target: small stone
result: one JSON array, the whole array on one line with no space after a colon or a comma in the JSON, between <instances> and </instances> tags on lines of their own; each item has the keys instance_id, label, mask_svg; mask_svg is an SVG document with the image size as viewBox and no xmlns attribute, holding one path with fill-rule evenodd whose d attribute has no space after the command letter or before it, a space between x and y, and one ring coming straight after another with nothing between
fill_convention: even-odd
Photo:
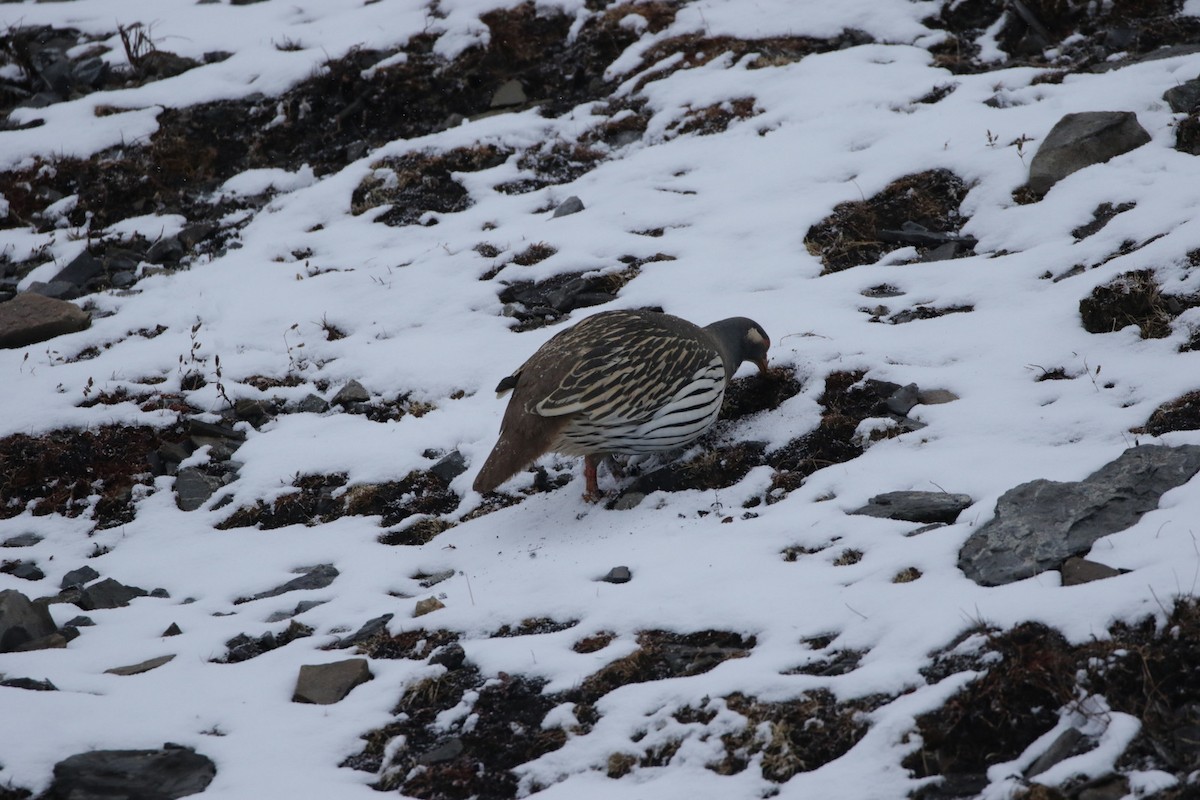
<instances>
[{"instance_id":1,"label":"small stone","mask_svg":"<svg viewBox=\"0 0 1200 800\"><path fill-rule=\"evenodd\" d=\"M455 570L452 568L443 570L427 575L419 580L419 585L425 588L430 588L435 585L451 578L455 576Z\"/></svg>"},{"instance_id":2,"label":"small stone","mask_svg":"<svg viewBox=\"0 0 1200 800\"><path fill-rule=\"evenodd\" d=\"M258 600L277 596L291 591L320 589L329 586L340 573L336 568L328 564L323 564L298 571L304 573L299 577L291 580L273 589L253 595L249 600Z\"/></svg>"},{"instance_id":3,"label":"small stone","mask_svg":"<svg viewBox=\"0 0 1200 800\"><path fill-rule=\"evenodd\" d=\"M25 561L19 561L10 570L0 570L8 573L17 578L25 580L36 581L43 579L45 576L44 572L33 562Z\"/></svg>"},{"instance_id":4,"label":"small stone","mask_svg":"<svg viewBox=\"0 0 1200 800\"><path fill-rule=\"evenodd\" d=\"M435 764L453 760L463 753L465 747L460 737L454 737L428 750L417 758L418 764Z\"/></svg>"},{"instance_id":5,"label":"small stone","mask_svg":"<svg viewBox=\"0 0 1200 800\"><path fill-rule=\"evenodd\" d=\"M500 108L521 105L528 100L522 84L519 80L511 79L500 86L493 95L490 104L490 108Z\"/></svg>"},{"instance_id":6,"label":"small stone","mask_svg":"<svg viewBox=\"0 0 1200 800\"><path fill-rule=\"evenodd\" d=\"M923 405L934 405L943 404L956 401L959 397L951 391L943 389L933 389L931 390L923 390L918 393L918 402Z\"/></svg>"},{"instance_id":7,"label":"small stone","mask_svg":"<svg viewBox=\"0 0 1200 800\"><path fill-rule=\"evenodd\" d=\"M216 766L209 758L177 745L164 745L162 750L126 750L92 751L71 756L53 767L54 780L44 797L55 800L115 800L119 798L137 798L141 800L172 800L201 792L209 785L216 773Z\"/></svg>"},{"instance_id":8,"label":"small stone","mask_svg":"<svg viewBox=\"0 0 1200 800\"><path fill-rule=\"evenodd\" d=\"M306 600L298 603L292 611L280 611L274 612L265 620L270 623L282 621L286 619L290 619L327 602L322 600Z\"/></svg>"},{"instance_id":9,"label":"small stone","mask_svg":"<svg viewBox=\"0 0 1200 800\"><path fill-rule=\"evenodd\" d=\"M1073 557L1067 559L1061 568L1062 586L1072 586L1113 577L1123 574L1123 571L1079 557Z\"/></svg>"},{"instance_id":10,"label":"small stone","mask_svg":"<svg viewBox=\"0 0 1200 800\"><path fill-rule=\"evenodd\" d=\"M27 644L56 633L57 628L44 602L34 603L26 596L15 590L9 589L0 591L0 652L12 652Z\"/></svg>"},{"instance_id":11,"label":"small stone","mask_svg":"<svg viewBox=\"0 0 1200 800\"><path fill-rule=\"evenodd\" d=\"M1163 98L1169 105L1173 112L1186 114L1196 110L1200 103L1200 78L1196 78L1169 89L1163 94Z\"/></svg>"},{"instance_id":12,"label":"small stone","mask_svg":"<svg viewBox=\"0 0 1200 800\"><path fill-rule=\"evenodd\" d=\"M271 404L267 401L248 398L241 398L235 402L234 411L238 419L249 422L256 427L269 420L273 411Z\"/></svg>"},{"instance_id":13,"label":"small stone","mask_svg":"<svg viewBox=\"0 0 1200 800\"><path fill-rule=\"evenodd\" d=\"M553 214L553 218L558 218L577 213L584 210L585 206L580 198L576 196L570 196L559 205L555 210Z\"/></svg>"},{"instance_id":14,"label":"small stone","mask_svg":"<svg viewBox=\"0 0 1200 800\"><path fill-rule=\"evenodd\" d=\"M154 658L133 665L117 667L105 670L105 674L111 674L121 676L130 676L144 673L162 666L175 658L175 654L171 654Z\"/></svg>"},{"instance_id":15,"label":"small stone","mask_svg":"<svg viewBox=\"0 0 1200 800\"><path fill-rule=\"evenodd\" d=\"M1024 777L1031 778L1044 772L1067 758L1082 753L1088 738L1076 728L1066 728L1054 741L1024 772Z\"/></svg>"},{"instance_id":16,"label":"small stone","mask_svg":"<svg viewBox=\"0 0 1200 800\"><path fill-rule=\"evenodd\" d=\"M361 644L381 634L387 634L387 625L394 616L391 612L372 619L363 624L356 632L339 640L336 647L342 649Z\"/></svg>"},{"instance_id":17,"label":"small stone","mask_svg":"<svg viewBox=\"0 0 1200 800\"><path fill-rule=\"evenodd\" d=\"M0 686L38 691L57 691L57 687L48 680L37 680L29 678L15 678L11 679L0 680Z\"/></svg>"},{"instance_id":18,"label":"small stone","mask_svg":"<svg viewBox=\"0 0 1200 800\"><path fill-rule=\"evenodd\" d=\"M90 627L95 625L95 623L90 617L83 615L79 615L64 623L64 627Z\"/></svg>"},{"instance_id":19,"label":"small stone","mask_svg":"<svg viewBox=\"0 0 1200 800\"><path fill-rule=\"evenodd\" d=\"M90 316L73 304L65 301L30 293L23 293L10 300L0 304L0 348L18 348L44 341L63 334L81 331L90 325Z\"/></svg>"},{"instance_id":20,"label":"small stone","mask_svg":"<svg viewBox=\"0 0 1200 800\"><path fill-rule=\"evenodd\" d=\"M1077 800L1119 800L1130 796L1130 788L1128 780L1125 776L1114 775L1106 780L1099 781L1080 790L1076 796Z\"/></svg>"},{"instance_id":21,"label":"small stone","mask_svg":"<svg viewBox=\"0 0 1200 800\"><path fill-rule=\"evenodd\" d=\"M621 584L626 583L632 580L632 574L630 569L626 566L618 566L612 568L601 580L608 583Z\"/></svg>"},{"instance_id":22,"label":"small stone","mask_svg":"<svg viewBox=\"0 0 1200 800\"><path fill-rule=\"evenodd\" d=\"M147 596L148 592L138 587L124 585L113 579L109 578L91 585L83 589L76 604L80 609L86 610L109 609L128 606L130 601L135 598Z\"/></svg>"},{"instance_id":23,"label":"small stone","mask_svg":"<svg viewBox=\"0 0 1200 800\"><path fill-rule=\"evenodd\" d=\"M847 513L922 523L953 523L959 514L974 502L969 495L943 492L899 491L877 495L871 498L866 505Z\"/></svg>"},{"instance_id":24,"label":"small stone","mask_svg":"<svg viewBox=\"0 0 1200 800\"><path fill-rule=\"evenodd\" d=\"M205 239L217 230L217 225L206 222L200 222L191 224L183 228L179 233L177 237L180 243L187 249L191 249L197 244Z\"/></svg>"},{"instance_id":25,"label":"small stone","mask_svg":"<svg viewBox=\"0 0 1200 800\"><path fill-rule=\"evenodd\" d=\"M1103 162L1148 143L1151 139L1149 133L1141 126L1133 112L1101 112L1068 113L1051 129L1031 160L1028 188L1037 195L1045 194L1056 183L1071 174L1086 167Z\"/></svg>"},{"instance_id":26,"label":"small stone","mask_svg":"<svg viewBox=\"0 0 1200 800\"><path fill-rule=\"evenodd\" d=\"M30 284L25 292L29 294L66 301L79 297L81 293L80 287L68 281L55 280L48 282L36 281Z\"/></svg>"},{"instance_id":27,"label":"small stone","mask_svg":"<svg viewBox=\"0 0 1200 800\"><path fill-rule=\"evenodd\" d=\"M34 545L43 540L43 537L35 533L27 532L7 538L0 543L0 547L26 547Z\"/></svg>"},{"instance_id":28,"label":"small stone","mask_svg":"<svg viewBox=\"0 0 1200 800\"><path fill-rule=\"evenodd\" d=\"M327 704L336 703L343 699L357 686L373 678L366 659L355 658L342 661L318 665L305 665L301 666L292 701L300 703Z\"/></svg>"},{"instance_id":29,"label":"small stone","mask_svg":"<svg viewBox=\"0 0 1200 800\"><path fill-rule=\"evenodd\" d=\"M465 458L457 449L442 458L430 468L430 472L447 483L451 482L453 479L467 470L467 463Z\"/></svg>"},{"instance_id":30,"label":"small stone","mask_svg":"<svg viewBox=\"0 0 1200 800\"><path fill-rule=\"evenodd\" d=\"M309 393L296 406L297 411L303 413L310 413L321 414L326 412L330 409L330 404L318 395Z\"/></svg>"},{"instance_id":31,"label":"small stone","mask_svg":"<svg viewBox=\"0 0 1200 800\"><path fill-rule=\"evenodd\" d=\"M84 250L53 277L51 282L63 281L81 288L90 280L104 273L104 263L90 253Z\"/></svg>"},{"instance_id":32,"label":"small stone","mask_svg":"<svg viewBox=\"0 0 1200 800\"><path fill-rule=\"evenodd\" d=\"M165 638L175 636L182 634L182 629L174 622L164 630L161 636Z\"/></svg>"},{"instance_id":33,"label":"small stone","mask_svg":"<svg viewBox=\"0 0 1200 800\"><path fill-rule=\"evenodd\" d=\"M441 601L434 596L418 601L415 606L413 617L420 617L446 607Z\"/></svg>"},{"instance_id":34,"label":"small stone","mask_svg":"<svg viewBox=\"0 0 1200 800\"><path fill-rule=\"evenodd\" d=\"M136 281L136 273L128 270L123 270L113 273L110 282L113 289L124 289L133 285Z\"/></svg>"},{"instance_id":35,"label":"small stone","mask_svg":"<svg viewBox=\"0 0 1200 800\"><path fill-rule=\"evenodd\" d=\"M636 507L644 500L647 495L643 492L632 490L623 492L613 503L611 507L614 510L629 510Z\"/></svg>"},{"instance_id":36,"label":"small stone","mask_svg":"<svg viewBox=\"0 0 1200 800\"><path fill-rule=\"evenodd\" d=\"M67 572L63 577L60 583L60 588L65 589L75 586L82 586L100 577L100 573L90 566L85 565L81 567Z\"/></svg>"},{"instance_id":37,"label":"small stone","mask_svg":"<svg viewBox=\"0 0 1200 800\"><path fill-rule=\"evenodd\" d=\"M433 653L429 659L429 663L443 666L450 671L456 670L462 667L466 660L466 655L464 650L460 644L456 643L451 643L440 648Z\"/></svg>"},{"instance_id":38,"label":"small stone","mask_svg":"<svg viewBox=\"0 0 1200 800\"><path fill-rule=\"evenodd\" d=\"M175 486L177 497L177 507L183 511L193 511L203 506L222 485L221 478L209 475L196 467L188 467L179 470L176 477Z\"/></svg>"},{"instance_id":39,"label":"small stone","mask_svg":"<svg viewBox=\"0 0 1200 800\"><path fill-rule=\"evenodd\" d=\"M890 412L905 417L913 407L918 404L919 389L914 382L899 388L885 400L885 405Z\"/></svg>"},{"instance_id":40,"label":"small stone","mask_svg":"<svg viewBox=\"0 0 1200 800\"><path fill-rule=\"evenodd\" d=\"M370 400L370 394L361 383L356 380L351 380L338 391L331 400L331 404L344 406L356 403L364 403Z\"/></svg>"}]
</instances>

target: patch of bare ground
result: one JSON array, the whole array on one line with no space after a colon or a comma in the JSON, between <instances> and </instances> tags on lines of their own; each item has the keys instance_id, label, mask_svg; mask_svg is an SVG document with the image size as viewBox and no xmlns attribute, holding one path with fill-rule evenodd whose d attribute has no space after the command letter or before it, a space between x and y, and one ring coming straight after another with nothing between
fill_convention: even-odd
<instances>
[{"instance_id":1,"label":"patch of bare ground","mask_svg":"<svg viewBox=\"0 0 1200 800\"><path fill-rule=\"evenodd\" d=\"M180 441L185 437L181 425L162 430L137 426L106 426L88 430L62 429L38 436L16 434L0 439L0 518L10 518L30 509L35 516L56 513L72 518L88 512L98 528L114 527L131 521L134 516L134 487L150 487L153 482L150 460L152 454L166 442Z\"/></svg>"},{"instance_id":2,"label":"patch of bare ground","mask_svg":"<svg viewBox=\"0 0 1200 800\"><path fill-rule=\"evenodd\" d=\"M1108 283L1098 286L1086 297L1080 300L1079 309L1083 328L1092 333L1111 333L1133 323L1138 326L1143 339L1164 338L1170 335L1172 321L1186 309L1200 306L1200 295L1177 295L1165 293L1153 270L1145 269L1121 274Z\"/></svg>"},{"instance_id":3,"label":"patch of bare ground","mask_svg":"<svg viewBox=\"0 0 1200 800\"><path fill-rule=\"evenodd\" d=\"M448 645L457 643L459 639L458 633L441 629L432 630L417 629L392 635L385 630L379 634L357 645L357 651L372 658L391 659L426 660L436 651Z\"/></svg>"},{"instance_id":4,"label":"patch of bare ground","mask_svg":"<svg viewBox=\"0 0 1200 800\"><path fill-rule=\"evenodd\" d=\"M699 108L689 107L680 118L675 120L667 126L667 135L677 136L693 133L697 135L710 135L725 132L734 120L746 120L761 113L761 109L757 108L755 97L743 97Z\"/></svg>"},{"instance_id":5,"label":"patch of bare ground","mask_svg":"<svg viewBox=\"0 0 1200 800\"><path fill-rule=\"evenodd\" d=\"M945 242L962 241L964 252L974 247L972 241L954 236L968 220L958 211L968 188L960 178L947 170L939 169L906 176L895 181L869 199L842 203L835 207L832 214L808 230L805 240L809 252L821 259L826 274L877 261L885 254L912 244L922 256Z\"/></svg>"},{"instance_id":6,"label":"patch of bare ground","mask_svg":"<svg viewBox=\"0 0 1200 800\"><path fill-rule=\"evenodd\" d=\"M439 153L414 153L395 158L387 158L374 164L374 171L354 190L351 200L351 212L357 216L382 206L390 206L387 210L375 217L374 221L394 226L417 224L436 224L436 216L425 217L429 213L450 213L464 210L473 204L466 189L454 179L452 173L481 171L501 165L512 153L492 145L476 145Z\"/></svg>"},{"instance_id":7,"label":"patch of bare ground","mask_svg":"<svg viewBox=\"0 0 1200 800\"><path fill-rule=\"evenodd\" d=\"M937 653L926 677L933 681L962 670L977 670L982 674L938 710L916 720L922 744L903 763L917 777L940 776L943 780L918 791L914 797L937 798L975 794L986 785L989 766L1011 760L1058 723L1060 709L1068 706L1087 714L1082 698L1102 696L1112 710L1136 716L1141 726L1136 738L1117 760L1114 781L1133 770L1161 770L1177 776L1179 784L1155 797L1177 798L1190 797L1189 777L1200 765L1200 687L1190 676L1200 652L1200 606L1193 597L1179 600L1163 624L1151 617L1133 625L1117 624L1109 630L1109 638L1071 646L1056 632L1037 623L1025 623L1005 632L988 632L985 648L970 656ZM1077 753L1095 748L1096 741L1081 735ZM1076 796L1068 786L1066 794L1054 790L1046 797Z\"/></svg>"},{"instance_id":8,"label":"patch of bare ground","mask_svg":"<svg viewBox=\"0 0 1200 800\"><path fill-rule=\"evenodd\" d=\"M344 474L303 476L295 479L292 484L296 491L284 495L269 504L263 501L237 509L216 527L223 529L256 526L262 529L271 529L296 524L308 525L331 521L344 516L381 516L381 525L393 526L415 515L435 515L448 513L457 507L460 498L448 489L448 481L431 471L414 470L400 480L376 484L358 484L341 491L347 482ZM445 524L427 537L449 528L453 524Z\"/></svg>"},{"instance_id":9,"label":"patch of bare ground","mask_svg":"<svg viewBox=\"0 0 1200 800\"><path fill-rule=\"evenodd\" d=\"M840 702L827 690L815 690L788 701L768 702L737 694L724 698L728 707L746 718L746 725L738 732L721 736L726 752L725 759L708 767L719 774L735 774L747 768L754 756L761 755L761 771L764 778L782 784L798 773L811 771L845 754L864 736L868 728L865 713L881 704L878 698L860 701Z\"/></svg>"},{"instance_id":10,"label":"patch of bare ground","mask_svg":"<svg viewBox=\"0 0 1200 800\"><path fill-rule=\"evenodd\" d=\"M938 65L957 73L972 73L1023 65L1055 68L1059 81L1064 73L1112 68L1109 58L1117 54L1125 64L1165 47L1194 45L1200 37L1200 20L1180 13L1184 4L1178 0L1119 0L1109 3L1080 3L1057 0L1025 0L1009 3L1002 0L943 0L938 13L923 21L928 26L948 32L945 40L931 48ZM979 43L986 33L1008 57L999 61L981 61Z\"/></svg>"},{"instance_id":11,"label":"patch of bare ground","mask_svg":"<svg viewBox=\"0 0 1200 800\"><path fill-rule=\"evenodd\" d=\"M505 304L504 313L519 320L512 330L519 332L535 329L561 320L574 310L603 304L616 299L620 289L637 276L646 264L674 260L673 256L661 253L646 258L622 257L623 269L607 272L579 272L559 274L539 281L525 280L505 282L498 295L500 301ZM533 245L515 256L512 263L531 265L550 256L553 249L543 243ZM501 265L482 277L491 279L506 265Z\"/></svg>"},{"instance_id":12,"label":"patch of bare ground","mask_svg":"<svg viewBox=\"0 0 1200 800\"><path fill-rule=\"evenodd\" d=\"M1157 407L1144 425L1131 430L1132 433L1159 436L1173 431L1200 430L1200 391L1193 391Z\"/></svg>"}]
</instances>

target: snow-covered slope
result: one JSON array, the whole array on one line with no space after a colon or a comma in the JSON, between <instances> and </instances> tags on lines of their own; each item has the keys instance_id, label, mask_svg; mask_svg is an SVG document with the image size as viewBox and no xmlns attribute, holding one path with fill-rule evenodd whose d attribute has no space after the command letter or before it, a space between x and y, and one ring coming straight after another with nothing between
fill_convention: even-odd
<instances>
[{"instance_id":1,"label":"snow-covered slope","mask_svg":"<svg viewBox=\"0 0 1200 800\"><path fill-rule=\"evenodd\" d=\"M1080 480L1137 443L1200 444L1198 433L1131 434L1159 407L1199 387L1191 310L1172 318L1165 338L1142 338L1137 324L1092 334L1081 325L1079 301L1123 273L1153 269L1161 291L1184 298L1200 291L1197 156L1175 149L1178 120L1162 94L1200 74L1200 54L1185 53L1044 81L1049 68L998 64L988 71L950 72L936 3L876 0L827 3L721 0L599 9L581 0L538 4L570 40L601 23L627 36L592 87L544 98L527 79L528 102L361 141L339 158L293 143L300 160L262 158L234 176L212 167L222 187L181 207L174 178L135 214L114 191L84 216L89 184L33 219L17 218L17 196L92 157L120 161L157 140L174 110L209 102L219 123L213 140L193 139L177 155L190 166L269 130L316 142L380 113L401 116L410 96L364 95L345 117L286 100L293 87L360 71L496 51L500 0L215 3L79 0L0 5L4 25L70 28L102 45L109 69L128 69L117 27L143 22L154 49L197 60L197 66L163 80L132 79L11 113L0 143L9 216L0 244L21 289L47 281L96 243L169 241L210 210L210 244L166 262L143 258L126 281L76 300L93 313L90 329L0 353L0 435L38 438L59 430L146 426L173 442L185 439L187 418L230 425L229 405L244 400L234 464L201 447L181 467L225 480L197 511L178 508L174 476L132 463L131 515L102 519L104 486L85 478L75 505L5 509L0 541L33 532L41 541L0 555L38 565L42 579L0 574L0 588L54 596L65 573L85 564L124 584L167 591L111 610L51 604L58 626L82 612L95 622L64 647L0 655L0 673L51 681L57 692L0 687L0 782L41 792L58 762L76 752L188 745L217 764L207 797L371 797L375 781L416 792L449 758L419 756L490 721L474 704L517 682L551 708L525 758L488 762L487 776L512 768L516 789L549 797L902 798L925 782L903 761L918 748L916 717L940 709L976 672L930 677L931 658L970 631L1042 622L1075 643L1105 637L1114 621L1166 616L1175 598L1192 594L1200 565L1192 523L1200 512L1196 483L1172 491L1133 527L1098 541L1090 558L1127 573L1065 588L1056 570L1005 586L980 587L957 568L958 551L1007 490L1030 479ZM530 471L503 488L521 502L501 508L469 490L475 467L492 446L503 407L491 388L556 331L596 310L647 306L703 323L734 314L754 317L772 336L771 362L800 381L794 397L725 425L707 446L762 441L765 455L733 486L654 493L624 511L584 503L579 465L550 456L542 464L569 483L550 492ZM961 257L923 262L914 247L828 274L805 238L842 203L872 199L898 178L945 169L965 183L961 232L978 243ZM299 666L354 658L353 649L321 649L385 613L389 633L456 637L477 677L460 679L461 702L430 698L442 736L419 742L402 725L366 744L359 737L395 722L400 697L449 674L444 664L368 652L372 679L332 705L291 703ZM828 409L827 377L842 373L953 394L909 410L910 429L782 489L769 457L817 428ZM1020 194L1038 145L1064 113L1134 111L1151 142L1066 177L1035 203ZM499 295L506 285L581 273L620 276L615 300L538 327ZM908 536L919 524L848 514L879 493L900 490L965 493L971 502L953 524ZM1046 782L1105 775L1137 730L1137 719L1115 711L1081 724L1095 746ZM457 450L469 466L441 488L449 506L407 516L415 487L373 505L364 487L394 486ZM271 615L304 600L323 601L295 618L313 633L233 664L226 641L287 628ZM800 738L851 738L818 764L792 765L779 707L813 721ZM596 674L653 644L689 664L597 687ZM285 525L264 525L262 512L313 475L325 490L321 509ZM414 225L377 222L424 186L436 194L454 183L469 197L452 208L415 205ZM328 586L239 603L324 563L338 570ZM310 393L328 400L352 379L368 391L367 407L296 410ZM505 62L486 62L460 79L463 96L499 90ZM379 537L436 518L444 530L422 544L388 546ZM340 765L368 746L407 771L378 773ZM1030 758L990 773L992 796L1005 796ZM1128 207L1090 236L1077 234L1103 203ZM170 663L131 677L104 671L171 653ZM891 313L916 308L965 310L889 325ZM548 180L545 164L561 153L579 176ZM1130 790L1174 781L1146 764ZM864 438L897 425L881 413L859 425ZM554 218L554 208L575 195L585 210ZM699 643L648 632L724 634ZM600 581L616 565L631 569L629 583ZM416 602L433 595L443 606L414 618ZM812 667L853 653L847 670ZM804 711L797 698L824 698L821 713ZM430 780L429 798L462 795ZM539 261L512 261L539 243Z\"/></svg>"}]
</instances>

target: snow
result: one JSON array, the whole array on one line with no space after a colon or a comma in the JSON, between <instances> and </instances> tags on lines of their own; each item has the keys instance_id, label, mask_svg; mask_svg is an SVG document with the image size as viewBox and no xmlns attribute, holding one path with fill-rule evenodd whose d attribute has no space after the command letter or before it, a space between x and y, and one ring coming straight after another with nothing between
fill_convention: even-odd
<instances>
[{"instance_id":1,"label":"snow","mask_svg":"<svg viewBox=\"0 0 1200 800\"><path fill-rule=\"evenodd\" d=\"M548 786L542 797L756 798L773 786L752 769L724 778L704 769L720 739L698 740L670 712L736 692L775 700L822 688L842 699L901 694L871 715L869 734L844 757L786 782L779 797L902 798L918 784L900 767L918 715L939 707L970 675L928 685L918 670L969 627L1041 621L1080 642L1195 591L1200 568L1191 522L1200 512L1196 482L1173 491L1136 526L1098 542L1090 557L1129 574L1065 589L1054 571L1005 587L979 588L956 568L957 550L1008 488L1031 479L1079 480L1145 437L1128 433L1161 404L1199 387L1196 353L1177 353L1186 333L1142 341L1134 328L1096 336L1079 326L1078 299L1121 272L1152 267L1179 292L1197 291L1200 275L1185 276L1184 255L1200 246L1200 189L1194 157L1177 152L1163 91L1200 72L1200 55L1178 56L1036 86L1030 68L952 76L919 47L933 3L702 0L684 6L672 26L635 44L610 70L628 71L655 42L682 33L831 36L858 27L881 41L761 69L728 55L645 85L652 117L646 136L574 183L511 196L491 188L518 175L516 161L461 177L476 204L431 226L389 227L350 213L350 195L381 157L484 143L520 148L582 131L595 121L586 105L555 120L527 111L482 118L417 140L395 140L335 173L318 177L309 166L244 173L225 183L228 195L274 195L240 232L240 247L179 273L147 276L130 292L98 295L92 328L35 347L0 351L5 396L0 435L119 423L169 426L175 415L125 404L78 407L90 379L99 392L157 377L175 391L194 340L210 384L187 394L194 405L216 412L224 405L211 374L218 355L230 398L264 396L241 379L297 373L306 384L266 393L298 400L321 378L335 389L351 378L387 399L409 391L437 409L384 424L341 413L285 415L247 434L229 507L177 510L170 478L158 478L128 525L91 534L89 520L25 514L0 522L0 539L33 530L45 540L19 552L48 573L37 585L0 574L0 588L52 595L64 573L85 563L126 584L167 589L171 599L139 598L128 608L90 612L97 624L65 648L3 655L4 674L50 679L60 692L1 689L0 780L41 791L58 760L85 750L191 745L218 763L207 797L373 797L370 775L337 766L431 668L417 661L372 659L374 678L331 707L290 703L297 667L346 657L318 648L373 617L392 612L391 632L434 626L463 632L467 657L483 671L545 677L548 692L567 689L634 648L639 630L729 630L758 637L751 653L699 676L622 687L600 700L597 728L519 770L525 786ZM559 251L534 267L506 267L501 279L538 279L668 252L675 260L649 263L608 308L656 305L702 324L729 315L751 315L772 335L771 362L794 369L805 389L775 411L741 422L731 434L778 447L816 426L825 374L864 368L872 378L953 391L961 399L912 411L928 427L872 446L861 458L821 470L785 499L742 520L742 503L765 492L771 475L761 468L730 489L653 495L632 511L609 511L582 502L579 469L568 487L456 526L423 547L382 547L378 518L350 517L311 527L213 529L232 509L285 494L297 475L346 473L349 485L399 479L431 464L426 449L459 450L476 466L491 448L503 408L491 388L562 326L512 334L475 244L488 241L510 254L542 240ZM442 0L440 18L416 0L295 0L238 6L159 0L150 19L141 0L0 5L0 24L71 26L105 36L113 63L124 60L113 26L143 20L164 48L199 59L216 49L234 56L170 79L12 115L44 126L0 133L0 163L9 167L41 154L86 155L151 136L162 107L281 92L356 46L386 50L425 30L438 34L437 52L452 57L488 35L479 14L514 1ZM979 256L899 265L897 257L823 277L804 235L839 203L870 196L903 174L947 167L973 185L963 207ZM1154 139L1142 148L1068 176L1033 206L1012 201L1038 143L1065 112L1132 110ZM907 489L963 491L976 501L953 525L906 538L913 525L845 514L881 492ZM265 618L304 599L328 601L298 617L317 634L237 665L213 664L231 636L280 630ZM974 312L896 326L869 323L861 290L887 282L906 292L888 304L974 305ZM78 232L2 229L0 246L17 257L42 250L49 262L26 280L45 280L84 248ZM645 750L629 737L659 722L654 736L687 740L669 767L637 769L618 783L602 775L609 754ZM1136 720L1113 713L1095 751L1064 762L1038 780L1049 783L1102 772L1136 731ZM689 109L752 96L760 113L715 136L675 135L669 127ZM803 640L822 635L865 654L858 669L835 678L784 673L814 658ZM233 605L319 562L341 571L330 588ZM569 631L508 639L486 635L527 618L579 619ZM1137 205L1080 243L1071 234L1101 201ZM181 217L127 219L107 232L155 237L178 231ZM417 621L393 593L438 596L447 607ZM103 670L172 652L175 660L142 676L118 677ZM474 466L451 484L465 499L456 517L475 509ZM603 630L618 638L596 654L574 653L572 643ZM545 209L576 194L586 211L556 220ZM409 576L442 570L456 574L429 592ZM628 585L597 582L615 564L633 570ZM1134 790L1169 786L1171 776L1145 771ZM933 106L913 101L944 83L956 89ZM1038 371L1058 366L1077 378L1036 384ZM1043 278L1077 264L1095 268L1057 284ZM833 545L788 563L783 548ZM1200 443L1198 432L1166 434L1165 444ZM583 0L540 3L583 16ZM1141 242L1157 241L1106 262L1125 240ZM833 564L848 547L864 552L856 565ZM162 324L168 330L149 340L128 333ZM891 579L910 566L923 576L906 584ZM721 708L710 731L739 721ZM78 609L50 606L59 625ZM326 341L323 319L347 335ZM545 723L570 726L569 707ZM87 361L68 358L92 346L101 352ZM130 110L96 117L99 104ZM173 621L184 634L159 638ZM632 233L662 227L660 239Z\"/></svg>"}]
</instances>

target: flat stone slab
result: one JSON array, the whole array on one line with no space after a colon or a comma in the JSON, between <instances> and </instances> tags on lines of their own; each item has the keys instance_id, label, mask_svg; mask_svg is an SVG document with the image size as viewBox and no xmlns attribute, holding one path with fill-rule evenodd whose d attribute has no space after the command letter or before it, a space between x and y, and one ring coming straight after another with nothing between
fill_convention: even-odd
<instances>
[{"instance_id":1,"label":"flat stone slab","mask_svg":"<svg viewBox=\"0 0 1200 800\"><path fill-rule=\"evenodd\" d=\"M173 653L168 655L157 657L135 664L126 666L116 667L105 670L105 674L110 674L122 676L130 676L145 673L157 668L173 660L176 656Z\"/></svg>"},{"instance_id":2,"label":"flat stone slab","mask_svg":"<svg viewBox=\"0 0 1200 800\"><path fill-rule=\"evenodd\" d=\"M330 704L336 703L343 699L357 686L373 678L366 659L356 658L326 664L301 666L292 701L301 703Z\"/></svg>"},{"instance_id":3,"label":"flat stone slab","mask_svg":"<svg viewBox=\"0 0 1200 800\"><path fill-rule=\"evenodd\" d=\"M1151 139L1150 134L1141 126L1133 112L1123 111L1099 111L1067 114L1055 124L1039 147L1030 164L1029 189L1039 195L1047 192L1054 184L1076 171L1103 162L1148 143Z\"/></svg>"},{"instance_id":4,"label":"flat stone slab","mask_svg":"<svg viewBox=\"0 0 1200 800\"><path fill-rule=\"evenodd\" d=\"M1146 513L1156 508L1163 493L1186 483L1200 471L1200 445L1173 447L1149 445L1127 449L1122 455L1079 482L1061 482L1039 479L1018 486L1002 495L996 505L995 517L972 534L959 552L959 566L968 577L985 586L1005 585L1062 566L1069 557L1085 555L1099 538L1130 528Z\"/></svg>"},{"instance_id":5,"label":"flat stone slab","mask_svg":"<svg viewBox=\"0 0 1200 800\"><path fill-rule=\"evenodd\" d=\"M11 300L0 304L0 348L18 348L45 341L63 334L76 332L86 329L90 324L90 315L72 303L34 293L21 293Z\"/></svg>"},{"instance_id":6,"label":"flat stone slab","mask_svg":"<svg viewBox=\"0 0 1200 800\"><path fill-rule=\"evenodd\" d=\"M953 523L961 512L970 506L974 501L969 495L943 492L908 491L895 491L871 497L867 504L848 513L856 515L862 515L922 523Z\"/></svg>"},{"instance_id":7,"label":"flat stone slab","mask_svg":"<svg viewBox=\"0 0 1200 800\"><path fill-rule=\"evenodd\" d=\"M136 798L140 800L173 800L203 791L216 775L216 766L212 760L187 748L168 745L160 750L120 750L94 751L73 755L55 765L53 782L43 798L47 800L115 800L119 798Z\"/></svg>"}]
</instances>

